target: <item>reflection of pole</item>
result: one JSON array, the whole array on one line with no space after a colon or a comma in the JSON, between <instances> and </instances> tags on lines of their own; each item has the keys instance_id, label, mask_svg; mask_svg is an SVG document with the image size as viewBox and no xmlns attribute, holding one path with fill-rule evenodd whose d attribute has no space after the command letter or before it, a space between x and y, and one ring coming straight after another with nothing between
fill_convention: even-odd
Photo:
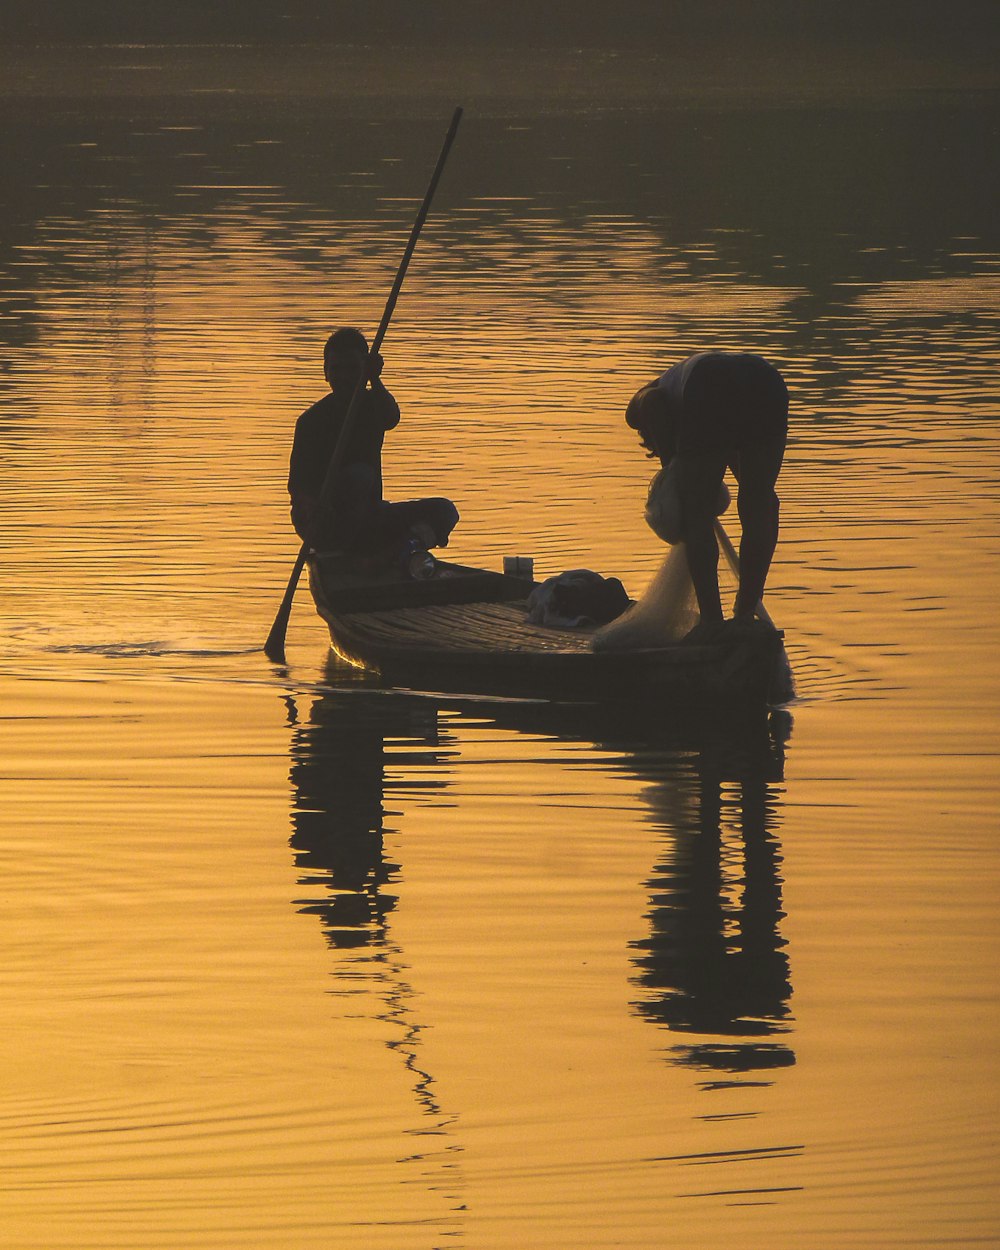
<instances>
[{"instance_id":1,"label":"reflection of pole","mask_svg":"<svg viewBox=\"0 0 1000 1250\"><path fill-rule=\"evenodd\" d=\"M434 1077L419 1065L420 1035L425 1027L408 1018L408 1013L416 998L413 988L404 980L402 954L397 944L386 942L387 957L385 961L386 975L383 979L388 1010L380 1018L400 1029L401 1037L386 1044L402 1056L404 1064L413 1077L415 1094L423 1110L438 1121L430 1132L438 1132L454 1123L455 1117L446 1117L434 1094Z\"/></svg>"}]
</instances>

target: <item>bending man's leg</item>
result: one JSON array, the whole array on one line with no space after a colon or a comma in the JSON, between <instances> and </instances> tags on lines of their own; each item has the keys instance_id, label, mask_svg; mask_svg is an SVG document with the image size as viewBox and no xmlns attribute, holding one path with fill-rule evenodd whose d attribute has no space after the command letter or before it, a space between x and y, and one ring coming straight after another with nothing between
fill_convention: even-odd
<instances>
[{"instance_id":1,"label":"bending man's leg","mask_svg":"<svg viewBox=\"0 0 1000 1250\"><path fill-rule=\"evenodd\" d=\"M777 542L779 527L779 502L775 488L785 449L784 437L742 449L736 467L739 484L737 508L742 528L742 538L740 546L740 579L734 614L737 619L751 619L763 595L766 580Z\"/></svg>"},{"instance_id":2,"label":"bending man's leg","mask_svg":"<svg viewBox=\"0 0 1000 1250\"><path fill-rule=\"evenodd\" d=\"M701 624L712 624L723 620L718 578L719 549L714 529L720 489L726 465L723 457L691 452L677 456L676 464L682 513L682 531L691 577L698 603Z\"/></svg>"}]
</instances>

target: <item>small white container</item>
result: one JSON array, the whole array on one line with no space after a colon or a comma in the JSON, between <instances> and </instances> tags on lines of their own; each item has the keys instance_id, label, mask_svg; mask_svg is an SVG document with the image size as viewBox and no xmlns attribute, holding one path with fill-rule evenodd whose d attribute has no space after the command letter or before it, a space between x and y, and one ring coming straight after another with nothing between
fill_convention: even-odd
<instances>
[{"instance_id":1,"label":"small white container","mask_svg":"<svg viewBox=\"0 0 1000 1250\"><path fill-rule=\"evenodd\" d=\"M505 556L503 560L503 570L505 575L533 581L533 558L521 556Z\"/></svg>"}]
</instances>

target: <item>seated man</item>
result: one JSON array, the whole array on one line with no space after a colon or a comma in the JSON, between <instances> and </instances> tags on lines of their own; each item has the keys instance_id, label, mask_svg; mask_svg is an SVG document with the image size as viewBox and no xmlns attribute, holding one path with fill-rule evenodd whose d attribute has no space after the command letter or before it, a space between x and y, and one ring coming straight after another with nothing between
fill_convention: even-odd
<instances>
[{"instance_id":1,"label":"seated man","mask_svg":"<svg viewBox=\"0 0 1000 1250\"><path fill-rule=\"evenodd\" d=\"M779 503L775 488L784 453L787 433L788 391L778 371L761 357L748 353L702 352L678 364L636 392L626 411L626 423L639 433L643 445L665 465L674 461L681 508L681 530L700 613L698 636L715 631L723 620L718 578L718 546L713 528L720 488L727 465L738 481L737 508L743 531L740 549L740 578L733 616L739 622L751 621L761 598L778 537Z\"/></svg>"},{"instance_id":2,"label":"seated man","mask_svg":"<svg viewBox=\"0 0 1000 1250\"><path fill-rule=\"evenodd\" d=\"M399 406L381 381L382 357L377 355L372 363L372 374L359 402L342 462L324 497L323 487L330 461L337 447L354 392L365 368L369 348L361 331L347 326L333 333L324 348L324 372L331 392L300 415L296 424L288 478L292 523L299 536L316 550L341 550L369 559L391 559L413 538L423 547L444 546L459 517L454 505L446 499L425 499L396 504L386 503L382 497L381 454L385 433L400 422Z\"/></svg>"}]
</instances>

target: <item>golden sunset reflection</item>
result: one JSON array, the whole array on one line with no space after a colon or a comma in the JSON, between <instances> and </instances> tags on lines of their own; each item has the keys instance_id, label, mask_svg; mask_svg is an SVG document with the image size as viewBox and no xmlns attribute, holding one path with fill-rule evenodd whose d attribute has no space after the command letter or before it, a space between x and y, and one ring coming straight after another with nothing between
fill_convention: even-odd
<instances>
[{"instance_id":1,"label":"golden sunset reflection","mask_svg":"<svg viewBox=\"0 0 1000 1250\"><path fill-rule=\"evenodd\" d=\"M820 1247L831 1250L990 1244L996 1239L998 560L1000 268L995 171L981 159L997 113L980 88L996 68L915 48L865 94L808 59L750 96L714 71L702 85L677 50L608 51L580 16L581 45L546 68L543 47L457 63L451 45L366 47L339 89L305 35L298 81L290 48L200 46L175 62L171 44L25 50L0 94L13 185L0 255L3 643L1 653L4 1147L8 1173L0 1242L20 1250L383 1248ZM383 450L386 497L448 496L462 513L448 556L493 570L511 553L534 557L536 578L587 566L641 594L665 556L641 515L653 467L622 415L635 388L705 346L760 352L779 367L792 393L779 544L765 596L796 673L792 705L744 717L394 692L335 656L303 583L293 608L284 669L261 652L299 543L288 520L287 461L296 415L325 392L321 345L335 325L376 326L450 109L453 74L478 84L386 338L384 379L403 411Z\"/></svg>"}]
</instances>

